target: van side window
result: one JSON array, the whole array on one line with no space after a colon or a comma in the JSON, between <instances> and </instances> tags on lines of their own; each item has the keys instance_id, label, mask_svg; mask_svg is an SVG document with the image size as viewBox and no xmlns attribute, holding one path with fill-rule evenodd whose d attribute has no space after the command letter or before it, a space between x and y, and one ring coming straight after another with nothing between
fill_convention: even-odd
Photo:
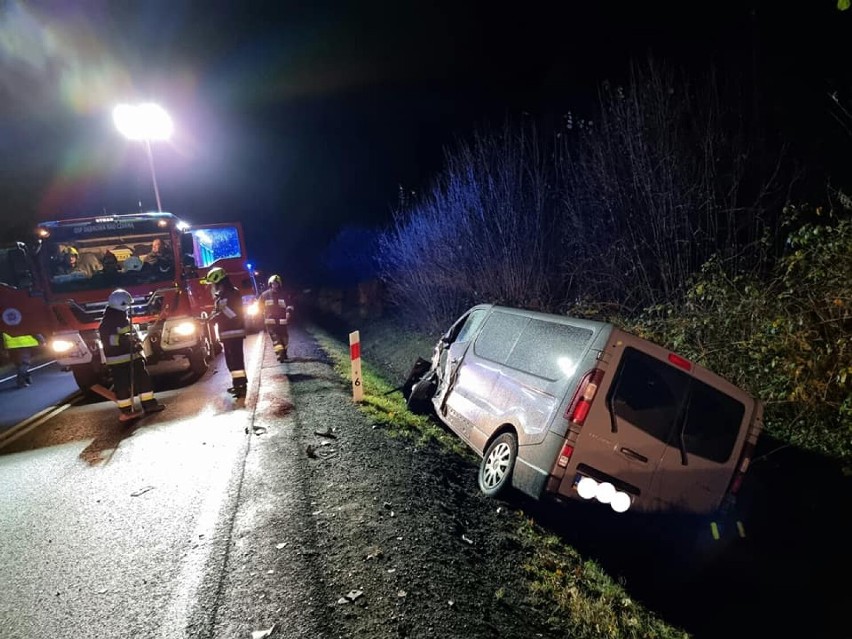
<instances>
[{"instance_id":1,"label":"van side window","mask_svg":"<svg viewBox=\"0 0 852 639\"><path fill-rule=\"evenodd\" d=\"M499 363L504 363L524 328L530 320L524 316L498 312L494 312L487 319L479 336L474 345L474 351L477 356Z\"/></svg>"},{"instance_id":2,"label":"van side window","mask_svg":"<svg viewBox=\"0 0 852 639\"><path fill-rule=\"evenodd\" d=\"M481 323L485 316L485 309L478 309L469 314L461 326L460 329L455 337L452 341L456 343L463 343L469 341L474 333Z\"/></svg>"},{"instance_id":3,"label":"van side window","mask_svg":"<svg viewBox=\"0 0 852 639\"><path fill-rule=\"evenodd\" d=\"M668 442L687 392L689 377L684 373L654 358L632 348L626 348L617 374L612 386L615 391L612 402L616 415L644 431L653 437L664 442Z\"/></svg>"},{"instance_id":4,"label":"van side window","mask_svg":"<svg viewBox=\"0 0 852 639\"><path fill-rule=\"evenodd\" d=\"M533 375L553 381L573 376L579 361L579 355L593 336L593 331L563 324L532 319L521 334L506 363L507 365Z\"/></svg>"},{"instance_id":5,"label":"van side window","mask_svg":"<svg viewBox=\"0 0 852 639\"><path fill-rule=\"evenodd\" d=\"M698 380L693 380L692 391L688 407L683 437L687 452L720 463L726 462L730 456L740 430L745 410L743 404L718 390Z\"/></svg>"}]
</instances>

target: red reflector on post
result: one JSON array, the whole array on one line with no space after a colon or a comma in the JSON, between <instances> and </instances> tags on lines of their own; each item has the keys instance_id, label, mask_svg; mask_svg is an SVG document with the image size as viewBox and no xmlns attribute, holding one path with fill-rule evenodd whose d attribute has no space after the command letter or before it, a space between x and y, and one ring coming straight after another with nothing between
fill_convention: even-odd
<instances>
[{"instance_id":1,"label":"red reflector on post","mask_svg":"<svg viewBox=\"0 0 852 639\"><path fill-rule=\"evenodd\" d=\"M692 366L691 362L680 356L671 352L668 356L669 362L687 371L691 370Z\"/></svg>"}]
</instances>

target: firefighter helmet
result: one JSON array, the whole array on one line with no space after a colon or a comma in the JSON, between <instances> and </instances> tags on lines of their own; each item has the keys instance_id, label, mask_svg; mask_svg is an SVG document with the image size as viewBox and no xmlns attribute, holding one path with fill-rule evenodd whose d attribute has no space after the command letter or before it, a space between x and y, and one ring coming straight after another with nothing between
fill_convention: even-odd
<instances>
[{"instance_id":1,"label":"firefighter helmet","mask_svg":"<svg viewBox=\"0 0 852 639\"><path fill-rule=\"evenodd\" d=\"M214 267L209 270L207 274L205 279L205 283L212 284L219 284L228 277L227 273L223 268L219 267Z\"/></svg>"},{"instance_id":2,"label":"firefighter helmet","mask_svg":"<svg viewBox=\"0 0 852 639\"><path fill-rule=\"evenodd\" d=\"M70 256L72 255L78 258L79 254L79 253L77 249L72 246L68 246L64 249L63 253Z\"/></svg>"},{"instance_id":3,"label":"firefighter helmet","mask_svg":"<svg viewBox=\"0 0 852 639\"><path fill-rule=\"evenodd\" d=\"M108 306L111 308L122 311L126 311L131 308L132 302L132 297L129 292L123 289L117 289L109 295L108 302Z\"/></svg>"},{"instance_id":4,"label":"firefighter helmet","mask_svg":"<svg viewBox=\"0 0 852 639\"><path fill-rule=\"evenodd\" d=\"M282 279L279 275L275 274L271 275L268 280L268 284L270 287L274 284L278 284L279 287L282 286Z\"/></svg>"}]
</instances>

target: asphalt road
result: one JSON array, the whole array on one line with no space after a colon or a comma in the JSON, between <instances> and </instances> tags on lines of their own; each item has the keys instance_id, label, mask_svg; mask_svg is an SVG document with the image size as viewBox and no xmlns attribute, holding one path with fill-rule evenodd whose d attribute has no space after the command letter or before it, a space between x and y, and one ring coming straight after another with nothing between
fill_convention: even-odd
<instances>
[{"instance_id":1,"label":"asphalt road","mask_svg":"<svg viewBox=\"0 0 852 639\"><path fill-rule=\"evenodd\" d=\"M24 388L17 388L15 372L8 370L0 374L0 442L17 425L24 420L46 409L50 410L61 406L67 402L78 400L78 388L70 372L63 371L53 360L34 364L31 369L32 385Z\"/></svg>"},{"instance_id":2,"label":"asphalt road","mask_svg":"<svg viewBox=\"0 0 852 639\"><path fill-rule=\"evenodd\" d=\"M257 405L263 393L285 393L286 389L265 384L259 393L265 369L275 371L280 367L262 333L249 336L245 344L250 393L244 403L232 399L225 390L231 382L221 354L203 378L188 386L179 379L157 380L157 396L168 408L163 412L138 421L132 428L118 423L116 407L109 401L75 399L72 391L49 366L36 374L33 387L0 393L5 433L22 412L53 406L32 430L0 443L0 634L4 639L210 636L252 437L268 426ZM62 402L71 390L72 402Z\"/></svg>"}]
</instances>

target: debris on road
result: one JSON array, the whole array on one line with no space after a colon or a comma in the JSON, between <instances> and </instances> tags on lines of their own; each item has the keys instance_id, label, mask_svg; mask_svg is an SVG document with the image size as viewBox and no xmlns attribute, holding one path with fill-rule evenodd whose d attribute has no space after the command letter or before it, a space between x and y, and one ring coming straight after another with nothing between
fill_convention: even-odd
<instances>
[{"instance_id":1,"label":"debris on road","mask_svg":"<svg viewBox=\"0 0 852 639\"><path fill-rule=\"evenodd\" d=\"M251 639L265 639L271 636L276 627L276 624L272 624L274 625L269 628L264 630L260 630L252 631L251 635Z\"/></svg>"},{"instance_id":2,"label":"debris on road","mask_svg":"<svg viewBox=\"0 0 852 639\"><path fill-rule=\"evenodd\" d=\"M132 493L131 494L132 498L133 497L139 496L149 491L154 489L154 486L147 486L143 488Z\"/></svg>"},{"instance_id":3,"label":"debris on road","mask_svg":"<svg viewBox=\"0 0 852 639\"><path fill-rule=\"evenodd\" d=\"M343 604L354 603L358 599L363 596L363 591L359 590L352 590L344 596L338 599L337 603L342 605Z\"/></svg>"}]
</instances>

